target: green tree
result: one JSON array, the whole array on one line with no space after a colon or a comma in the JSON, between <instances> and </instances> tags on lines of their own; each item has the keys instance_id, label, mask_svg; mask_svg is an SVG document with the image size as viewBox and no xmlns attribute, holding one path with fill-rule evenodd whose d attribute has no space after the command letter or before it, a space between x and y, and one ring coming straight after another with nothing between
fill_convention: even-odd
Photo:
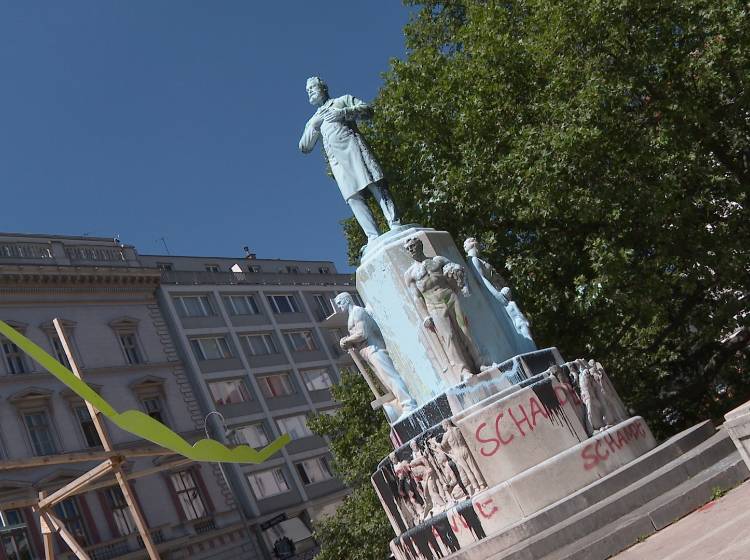
<instances>
[{"instance_id":1,"label":"green tree","mask_svg":"<svg viewBox=\"0 0 750 560\"><path fill-rule=\"evenodd\" d=\"M507 274L532 322L539 345L556 345L568 357L590 356L602 361L629 404L663 435L708 417L716 418L749 396L748 351L748 194L750 183L750 17L746 2L606 0L410 1L416 12L405 30L408 56L393 62L375 104L375 117L367 132L408 221L450 231L459 241L470 234L482 240L487 258ZM345 226L353 262L364 239L351 221Z\"/></svg>"},{"instance_id":2,"label":"green tree","mask_svg":"<svg viewBox=\"0 0 750 560\"><path fill-rule=\"evenodd\" d=\"M603 363L628 403L662 436L709 417L716 418L750 396L748 305L749 270L750 104L750 14L746 2L694 0L471 0L438 2L405 0L415 12L406 29L407 58L393 61L375 103L375 119L365 131L379 158L406 220L451 232L459 242L469 234L482 240L487 257L513 284L540 346L556 345L567 358L594 357ZM334 395L345 405L340 414L315 421L316 430L331 437L336 467L354 490L338 513L318 527L324 558L383 559L392 533L367 479L390 448L382 415L370 411L367 386L356 377L346 377ZM365 240L353 219L344 223L352 264Z\"/></svg>"},{"instance_id":3,"label":"green tree","mask_svg":"<svg viewBox=\"0 0 750 560\"><path fill-rule=\"evenodd\" d=\"M333 415L316 415L309 422L311 429L317 434L331 437L330 448L334 456L333 466L338 475L352 490L334 515L316 524L315 535L321 546L321 551L315 558L319 560L384 560L389 554L388 543L395 536L370 481L370 477L379 462L389 454L392 448L389 442L389 428L382 411L373 411L370 405L373 395L360 374L343 371L340 384L332 388L333 397L342 405Z\"/></svg>"}]
</instances>

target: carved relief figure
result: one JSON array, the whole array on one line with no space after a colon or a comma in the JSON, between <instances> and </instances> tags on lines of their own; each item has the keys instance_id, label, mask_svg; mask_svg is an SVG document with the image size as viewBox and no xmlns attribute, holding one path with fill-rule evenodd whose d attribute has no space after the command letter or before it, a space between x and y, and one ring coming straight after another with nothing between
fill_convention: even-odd
<instances>
[{"instance_id":1,"label":"carved relief figure","mask_svg":"<svg viewBox=\"0 0 750 560\"><path fill-rule=\"evenodd\" d=\"M465 440L459 429L450 420L446 419L441 422L441 426L444 431L440 446L443 451L455 462L461 476L466 478L470 487L470 491L472 495L482 489L486 488L487 484L470 452Z\"/></svg>"},{"instance_id":2,"label":"carved relief figure","mask_svg":"<svg viewBox=\"0 0 750 560\"><path fill-rule=\"evenodd\" d=\"M497 303L499 308L506 314L514 328L519 352L527 352L536 350L536 346L533 340L530 329L530 323L513 299L511 290L506 281L491 264L481 258L477 239L470 237L464 241L464 248L471 271Z\"/></svg>"},{"instance_id":3,"label":"carved relief figure","mask_svg":"<svg viewBox=\"0 0 750 560\"><path fill-rule=\"evenodd\" d=\"M422 241L416 237L409 237L403 246L415 261L405 273L405 280L413 300L422 318L424 327L435 331L451 367L465 379L479 371L481 364L479 353L471 337L466 317L461 308L460 298L470 296L463 267L441 256L427 257L424 253Z\"/></svg>"},{"instance_id":4,"label":"carved relief figure","mask_svg":"<svg viewBox=\"0 0 750 560\"><path fill-rule=\"evenodd\" d=\"M621 411L621 405L601 363L596 362L592 358L588 363L588 368L597 386L598 397L604 410L604 415L607 425L614 425L626 419L626 417Z\"/></svg>"},{"instance_id":5,"label":"carved relief figure","mask_svg":"<svg viewBox=\"0 0 750 560\"><path fill-rule=\"evenodd\" d=\"M310 103L318 108L307 123L299 143L300 150L304 153L311 152L318 140L322 138L324 153L340 191L370 241L379 235L377 224L363 196L368 192L375 198L391 228L400 225L398 212L387 188L381 168L357 127L357 120L371 118L372 108L351 94L335 98L329 97L327 84L317 76L307 79L306 89Z\"/></svg>"},{"instance_id":6,"label":"carved relief figure","mask_svg":"<svg viewBox=\"0 0 750 560\"><path fill-rule=\"evenodd\" d=\"M355 304L351 294L344 292L337 295L334 302L339 310L348 314L348 329L349 335L340 339L340 346L345 350L354 349L360 356L372 369L384 387L393 394L399 404L403 415L413 412L416 408L416 403L410 394L403 380L396 370L388 352L378 325L366 309Z\"/></svg>"},{"instance_id":7,"label":"carved relief figure","mask_svg":"<svg viewBox=\"0 0 750 560\"><path fill-rule=\"evenodd\" d=\"M412 440L410 444L413 455L409 467L413 476L421 484L421 489L425 504L423 514L424 519L444 509L446 504L442 486L438 484L438 478L437 473L420 449L416 441Z\"/></svg>"},{"instance_id":8,"label":"carved relief figure","mask_svg":"<svg viewBox=\"0 0 750 560\"><path fill-rule=\"evenodd\" d=\"M411 475L408 461L399 461L396 456L395 452L389 453L389 459L393 466L398 483L398 497L404 505L409 515L409 518L405 517L405 521L410 519L412 525L416 524L418 520L422 518L424 512L423 509L424 502L419 492Z\"/></svg>"}]
</instances>

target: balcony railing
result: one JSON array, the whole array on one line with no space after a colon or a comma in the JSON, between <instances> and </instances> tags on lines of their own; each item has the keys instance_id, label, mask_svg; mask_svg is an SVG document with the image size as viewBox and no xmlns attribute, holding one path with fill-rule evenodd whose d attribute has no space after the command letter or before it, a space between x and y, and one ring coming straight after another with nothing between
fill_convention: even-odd
<instances>
[{"instance_id":1,"label":"balcony railing","mask_svg":"<svg viewBox=\"0 0 750 560\"><path fill-rule=\"evenodd\" d=\"M211 284L230 285L250 284L259 285L330 285L353 286L355 281L351 275L343 274L312 274L256 273L215 272L203 271L162 271L162 283L170 284L191 285Z\"/></svg>"}]
</instances>

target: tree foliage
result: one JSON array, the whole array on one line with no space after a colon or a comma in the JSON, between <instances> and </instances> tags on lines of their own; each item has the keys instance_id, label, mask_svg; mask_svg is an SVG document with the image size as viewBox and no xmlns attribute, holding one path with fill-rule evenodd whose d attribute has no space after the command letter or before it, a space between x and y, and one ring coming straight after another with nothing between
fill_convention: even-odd
<instances>
[{"instance_id":1,"label":"tree foliage","mask_svg":"<svg viewBox=\"0 0 750 560\"><path fill-rule=\"evenodd\" d=\"M408 221L450 231L459 242L470 234L482 240L487 257L513 284L541 346L558 346L565 357L593 356L605 365L629 404L663 435L710 416L716 418L749 395L747 310L749 225L747 203L750 181L750 15L745 2L606 0L445 1L411 2L418 9L406 29L407 59L393 60L375 104L375 117L367 133ZM351 221L345 227L354 259L364 239Z\"/></svg>"},{"instance_id":2,"label":"tree foliage","mask_svg":"<svg viewBox=\"0 0 750 560\"><path fill-rule=\"evenodd\" d=\"M334 515L317 524L315 528L315 535L322 548L316 559L321 560L384 560L388 555L388 544L394 534L370 482L370 477L381 460L387 456L392 449L389 440L389 428L382 411L373 411L370 405L372 394L364 380L359 374L344 371L340 384L332 388L333 397L342 405L333 415L319 415L309 420L310 427L316 433L330 438L330 446L334 459L333 466L338 475L352 490Z\"/></svg>"},{"instance_id":3,"label":"tree foliage","mask_svg":"<svg viewBox=\"0 0 750 560\"><path fill-rule=\"evenodd\" d=\"M593 357L602 362L627 402L662 437L708 417L715 419L750 396L748 305L749 270L750 104L750 15L747 2L695 0L470 0L406 2L415 12L405 31L408 54L404 60L393 60L375 104L375 118L365 132L383 166L405 220L451 232L458 242L470 235L482 240L485 255L512 283L540 346L557 346L566 358ZM355 489L343 509L318 529L325 558L383 558L391 532L366 478L388 451L387 431L379 415L371 413L365 384L348 379L336 393L345 409L320 427L331 436L337 467ZM365 239L354 220L344 223L353 264Z\"/></svg>"}]
</instances>

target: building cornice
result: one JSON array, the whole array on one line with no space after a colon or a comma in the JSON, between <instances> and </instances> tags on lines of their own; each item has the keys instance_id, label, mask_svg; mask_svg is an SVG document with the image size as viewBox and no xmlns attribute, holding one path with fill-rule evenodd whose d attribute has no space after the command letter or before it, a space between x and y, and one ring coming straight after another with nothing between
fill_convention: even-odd
<instances>
[{"instance_id":1,"label":"building cornice","mask_svg":"<svg viewBox=\"0 0 750 560\"><path fill-rule=\"evenodd\" d=\"M153 290L160 284L160 274L158 270L139 267L99 267L77 266L33 266L8 265L0 267L0 289L6 288L21 288L26 290L34 288L58 288L107 287L120 288L124 287Z\"/></svg>"}]
</instances>

